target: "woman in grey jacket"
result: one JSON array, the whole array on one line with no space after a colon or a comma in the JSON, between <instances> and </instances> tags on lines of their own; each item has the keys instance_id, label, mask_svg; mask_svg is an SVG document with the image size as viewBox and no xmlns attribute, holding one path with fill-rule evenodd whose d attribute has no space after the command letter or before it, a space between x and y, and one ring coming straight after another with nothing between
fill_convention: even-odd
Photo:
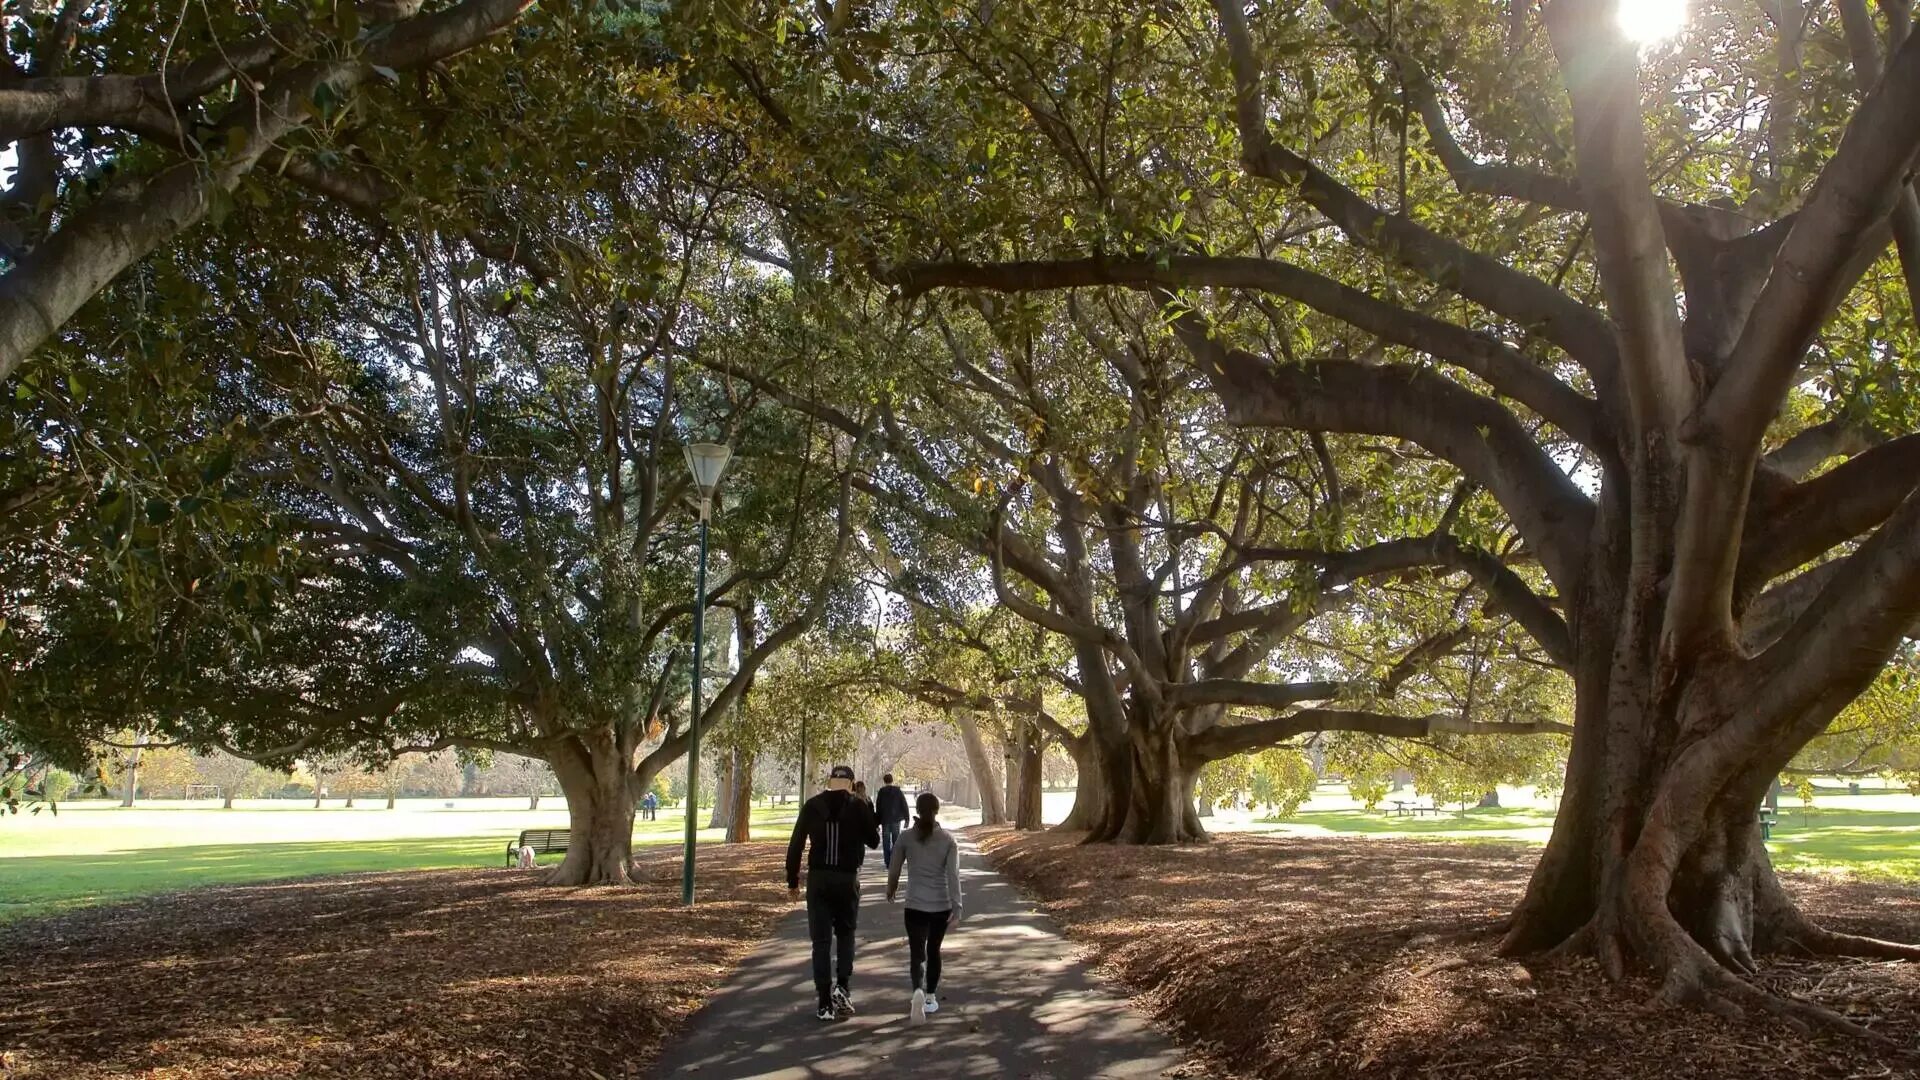
<instances>
[{"instance_id":1,"label":"woman in grey jacket","mask_svg":"<svg viewBox=\"0 0 1920 1080\"><path fill-rule=\"evenodd\" d=\"M887 898L894 901L903 867L908 873L905 920L910 946L913 990L909 1018L916 1023L939 1009L936 993L941 971L941 943L947 928L958 923L963 912L956 840L936 822L940 801L930 792L921 792L916 801L917 819L913 828L905 833L895 845L889 867Z\"/></svg>"}]
</instances>

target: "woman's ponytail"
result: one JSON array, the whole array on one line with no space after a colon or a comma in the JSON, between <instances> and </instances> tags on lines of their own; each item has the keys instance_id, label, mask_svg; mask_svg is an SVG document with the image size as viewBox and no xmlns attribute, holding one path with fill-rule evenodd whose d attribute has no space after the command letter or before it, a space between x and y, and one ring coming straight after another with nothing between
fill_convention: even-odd
<instances>
[{"instance_id":1,"label":"woman's ponytail","mask_svg":"<svg viewBox=\"0 0 1920 1080\"><path fill-rule=\"evenodd\" d=\"M916 804L917 819L914 825L916 836L923 841L930 837L937 823L936 819L940 804L938 798L931 792L923 792L917 797Z\"/></svg>"}]
</instances>

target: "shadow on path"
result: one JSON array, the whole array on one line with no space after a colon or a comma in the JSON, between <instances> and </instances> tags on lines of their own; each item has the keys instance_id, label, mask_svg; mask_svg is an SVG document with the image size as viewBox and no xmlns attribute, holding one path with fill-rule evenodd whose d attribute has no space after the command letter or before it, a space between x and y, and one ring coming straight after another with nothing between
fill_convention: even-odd
<instances>
[{"instance_id":1,"label":"shadow on path","mask_svg":"<svg viewBox=\"0 0 1920 1080\"><path fill-rule=\"evenodd\" d=\"M902 907L884 899L885 876L875 857L865 867L858 953L852 986L858 1013L831 1025L815 1019L804 914L796 910L781 921L772 937L748 958L659 1060L652 1075L719 1080L806 1080L853 1077L889 1068L916 1079L1002 1076L1014 1080L1158 1077L1186 1060L1143 1016L1097 982L1050 923L963 841L962 866L966 919L946 938L939 1013L918 1027L906 1020L910 986Z\"/></svg>"}]
</instances>

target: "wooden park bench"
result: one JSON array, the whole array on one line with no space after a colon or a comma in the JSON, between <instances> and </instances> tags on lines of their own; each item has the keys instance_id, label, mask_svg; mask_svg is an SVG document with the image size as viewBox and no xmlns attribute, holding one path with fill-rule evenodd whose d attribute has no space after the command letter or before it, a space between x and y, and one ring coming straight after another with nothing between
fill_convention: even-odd
<instances>
[{"instance_id":1,"label":"wooden park bench","mask_svg":"<svg viewBox=\"0 0 1920 1080\"><path fill-rule=\"evenodd\" d=\"M548 853L564 853L568 852L570 829L530 829L521 832L517 840L510 843L506 853L506 865L511 868L517 861L520 849L524 846L532 847L536 855Z\"/></svg>"},{"instance_id":2,"label":"wooden park bench","mask_svg":"<svg viewBox=\"0 0 1920 1080\"><path fill-rule=\"evenodd\" d=\"M1426 805L1403 801L1394 801L1392 813L1396 816L1419 816L1425 814L1439 815L1444 812L1442 808L1436 805Z\"/></svg>"}]
</instances>

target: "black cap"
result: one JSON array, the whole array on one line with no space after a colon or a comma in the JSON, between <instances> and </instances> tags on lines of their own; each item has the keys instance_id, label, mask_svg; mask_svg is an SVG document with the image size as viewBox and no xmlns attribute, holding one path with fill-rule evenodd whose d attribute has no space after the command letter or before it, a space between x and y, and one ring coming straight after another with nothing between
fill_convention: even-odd
<instances>
[{"instance_id":1,"label":"black cap","mask_svg":"<svg viewBox=\"0 0 1920 1080\"><path fill-rule=\"evenodd\" d=\"M829 779L843 779L851 781L855 779L855 773L851 766L844 765L836 765L830 770Z\"/></svg>"}]
</instances>

